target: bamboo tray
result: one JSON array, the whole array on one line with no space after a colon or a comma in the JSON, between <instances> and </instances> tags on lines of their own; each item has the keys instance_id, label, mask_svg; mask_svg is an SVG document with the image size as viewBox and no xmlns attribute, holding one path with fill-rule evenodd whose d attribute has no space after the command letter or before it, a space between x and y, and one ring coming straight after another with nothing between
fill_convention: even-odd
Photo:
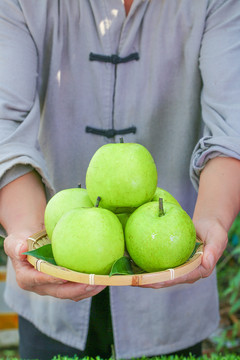
<instances>
[{"instance_id":1,"label":"bamboo tray","mask_svg":"<svg viewBox=\"0 0 240 360\"><path fill-rule=\"evenodd\" d=\"M192 271L200 265L203 252L203 242L197 237L196 242L200 244L194 255L184 264L175 268L152 273L145 273L130 275L116 275L112 276L104 275L87 274L74 271L52 264L44 260L38 259L30 255L27 255L27 260L33 265L35 269L42 272L68 281L93 285L120 286L136 286L150 284L174 279L187 274ZM28 238L28 251L33 250L50 243L45 231L44 229Z\"/></svg>"}]
</instances>

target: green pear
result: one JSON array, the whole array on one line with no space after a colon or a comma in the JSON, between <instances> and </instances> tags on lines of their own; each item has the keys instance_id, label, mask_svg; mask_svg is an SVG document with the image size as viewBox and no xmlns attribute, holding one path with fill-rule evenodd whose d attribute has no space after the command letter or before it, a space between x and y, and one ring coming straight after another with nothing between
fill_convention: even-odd
<instances>
[{"instance_id":1,"label":"green pear","mask_svg":"<svg viewBox=\"0 0 240 360\"><path fill-rule=\"evenodd\" d=\"M144 204L138 208L130 216L127 222L125 230L125 238L127 251L135 263L146 272L154 272L176 267L184 263L189 257L193 251L196 241L196 233L194 225L190 217L180 206L163 202L164 208L159 207L159 202L155 201Z\"/></svg>"},{"instance_id":2,"label":"green pear","mask_svg":"<svg viewBox=\"0 0 240 360\"><path fill-rule=\"evenodd\" d=\"M51 241L54 226L55 227L58 221L64 213L72 209L79 207L93 207L93 204L89 198L88 194L86 189L82 188L68 188L70 189L65 189L58 192L48 201L45 211L44 218L45 228L48 236Z\"/></svg>"},{"instance_id":3,"label":"green pear","mask_svg":"<svg viewBox=\"0 0 240 360\"><path fill-rule=\"evenodd\" d=\"M167 202L175 204L179 206L182 206L179 203L169 192L162 188L158 187L157 188L154 195L152 199L152 201L159 201L159 198L162 198L164 202Z\"/></svg>"},{"instance_id":4,"label":"green pear","mask_svg":"<svg viewBox=\"0 0 240 360\"><path fill-rule=\"evenodd\" d=\"M122 226L116 215L109 210L97 207L90 208L79 208L71 210L63 215L56 225L52 235L52 247L53 255L57 265L62 266L75 271L92 274L100 274L105 275L109 273L114 262L123 256L125 246Z\"/></svg>"},{"instance_id":5,"label":"green pear","mask_svg":"<svg viewBox=\"0 0 240 360\"><path fill-rule=\"evenodd\" d=\"M135 143L112 143L106 144L99 148L94 154L89 164L86 175L86 187L90 198L93 203L97 196L101 197L101 207L109 209L117 213L130 212L142 204L151 200L156 190L157 184L157 169L153 158L149 151L142 145Z\"/></svg>"}]
</instances>

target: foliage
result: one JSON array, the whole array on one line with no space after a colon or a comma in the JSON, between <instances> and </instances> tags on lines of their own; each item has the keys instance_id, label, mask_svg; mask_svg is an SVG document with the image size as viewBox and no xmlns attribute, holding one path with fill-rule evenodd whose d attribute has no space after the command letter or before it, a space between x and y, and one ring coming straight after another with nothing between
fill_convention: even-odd
<instances>
[{"instance_id":1,"label":"foliage","mask_svg":"<svg viewBox=\"0 0 240 360\"><path fill-rule=\"evenodd\" d=\"M197 360L195 359L202 360L240 360L240 356L233 354L226 355L212 354L209 358L206 354L202 356L197 358L191 355L187 357L183 356L172 355L168 356L155 357L149 358L145 357L134 359L131 360ZM64 357L59 356L55 356L52 360L79 360L81 359L76 356L70 358L65 356L62 356ZM99 357L93 358L89 357L84 358L80 360L103 360ZM112 358L108 359L111 360L115 360Z\"/></svg>"},{"instance_id":2,"label":"foliage","mask_svg":"<svg viewBox=\"0 0 240 360\"><path fill-rule=\"evenodd\" d=\"M218 354L212 354L210 357L206 355L197 358L191 355L187 357L183 356L178 356L176 355L156 357L149 358L145 357L134 359L131 360L240 360L240 356L233 354L224 355ZM62 356L58 355L51 359L54 360L103 360L102 358L98 357L94 358L88 357L80 358L76 356L72 357ZM0 358L0 360L18 360L18 358L6 357L8 358ZM113 360L115 359L111 358L107 360Z\"/></svg>"},{"instance_id":3,"label":"foliage","mask_svg":"<svg viewBox=\"0 0 240 360\"><path fill-rule=\"evenodd\" d=\"M232 348L234 349L238 348L238 352L240 352L240 344L239 340L240 334L240 213L236 218L229 232L229 242L227 247L217 266L218 280L220 303L225 303L228 307L228 315L231 320L231 323L223 329L221 333L215 339L217 345L216 350L225 352Z\"/></svg>"},{"instance_id":4,"label":"foliage","mask_svg":"<svg viewBox=\"0 0 240 360\"><path fill-rule=\"evenodd\" d=\"M0 266L6 265L7 259L7 255L5 254L3 246L4 238L0 236Z\"/></svg>"}]
</instances>

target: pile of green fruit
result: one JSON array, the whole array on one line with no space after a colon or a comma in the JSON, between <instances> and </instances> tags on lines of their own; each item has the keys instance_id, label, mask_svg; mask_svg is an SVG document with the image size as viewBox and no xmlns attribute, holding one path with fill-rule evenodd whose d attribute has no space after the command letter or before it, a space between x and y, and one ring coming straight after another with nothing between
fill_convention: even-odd
<instances>
[{"instance_id":1,"label":"pile of green fruit","mask_svg":"<svg viewBox=\"0 0 240 360\"><path fill-rule=\"evenodd\" d=\"M134 263L144 271L153 272L175 267L184 263L190 256L194 248L196 240L196 233L192 220L172 195L165 190L157 187L158 177L156 165L150 152L142 145L135 143L121 143L112 143L104 145L97 150L90 161L86 175L86 188L73 188L60 191L49 200L45 212L45 228L52 245L53 254L57 265L79 272L105 275L109 273L113 264L127 252Z\"/></svg>"}]
</instances>

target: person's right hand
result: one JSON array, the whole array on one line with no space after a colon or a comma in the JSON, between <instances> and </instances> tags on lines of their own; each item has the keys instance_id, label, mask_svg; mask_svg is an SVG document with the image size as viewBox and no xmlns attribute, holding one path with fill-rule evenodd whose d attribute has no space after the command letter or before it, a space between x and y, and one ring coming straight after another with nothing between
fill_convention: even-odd
<instances>
[{"instance_id":1,"label":"person's right hand","mask_svg":"<svg viewBox=\"0 0 240 360\"><path fill-rule=\"evenodd\" d=\"M27 239L30 234L24 233L13 233L6 237L4 244L4 250L11 260L16 273L16 279L19 287L25 290L34 292L40 295L49 295L57 298L66 299L70 299L74 301L78 301L95 295L102 291L106 286L99 286L69 282L43 273L36 270L27 260L27 256L22 254L27 251Z\"/></svg>"}]
</instances>

